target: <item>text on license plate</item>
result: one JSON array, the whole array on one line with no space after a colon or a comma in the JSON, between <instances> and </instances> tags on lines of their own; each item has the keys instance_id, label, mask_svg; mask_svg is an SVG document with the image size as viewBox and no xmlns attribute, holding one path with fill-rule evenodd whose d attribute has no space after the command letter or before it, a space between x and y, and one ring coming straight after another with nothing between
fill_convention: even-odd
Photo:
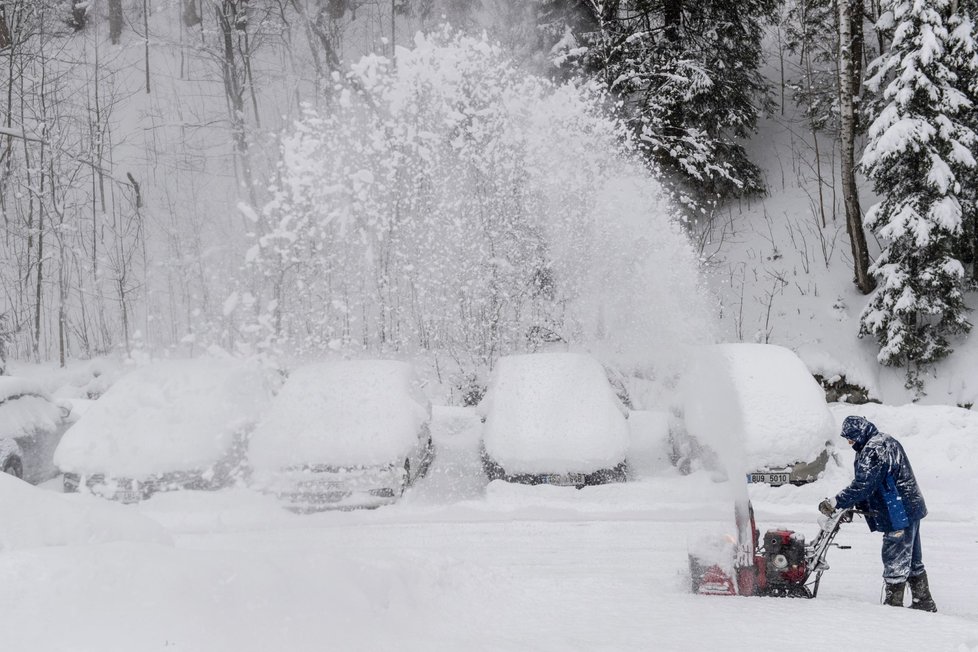
<instances>
[{"instance_id":1,"label":"text on license plate","mask_svg":"<svg viewBox=\"0 0 978 652\"><path fill-rule=\"evenodd\" d=\"M125 503L138 502L141 498L141 494L139 491L131 490L120 490L115 493L114 498L119 501Z\"/></svg>"},{"instance_id":2,"label":"text on license plate","mask_svg":"<svg viewBox=\"0 0 978 652\"><path fill-rule=\"evenodd\" d=\"M543 475L541 478L541 483L559 486L573 486L585 483L583 474L571 473L569 474L555 474Z\"/></svg>"},{"instance_id":3,"label":"text on license plate","mask_svg":"<svg viewBox=\"0 0 978 652\"><path fill-rule=\"evenodd\" d=\"M750 473L748 476L748 482L753 483L766 483L774 486L786 484L789 482L789 473Z\"/></svg>"}]
</instances>

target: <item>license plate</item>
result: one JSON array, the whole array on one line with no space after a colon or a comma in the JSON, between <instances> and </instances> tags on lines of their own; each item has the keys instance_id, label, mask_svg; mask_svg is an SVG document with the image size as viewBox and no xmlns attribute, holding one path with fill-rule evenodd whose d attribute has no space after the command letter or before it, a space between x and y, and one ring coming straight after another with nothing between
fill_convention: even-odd
<instances>
[{"instance_id":1,"label":"license plate","mask_svg":"<svg viewBox=\"0 0 978 652\"><path fill-rule=\"evenodd\" d=\"M763 472L761 473L752 473L748 474L748 482L753 483L765 483L774 486L784 485L789 483L789 473L771 473Z\"/></svg>"},{"instance_id":2,"label":"license plate","mask_svg":"<svg viewBox=\"0 0 978 652\"><path fill-rule=\"evenodd\" d=\"M142 497L140 491L128 490L119 490L114 495L114 499L124 503L138 502Z\"/></svg>"},{"instance_id":3,"label":"license plate","mask_svg":"<svg viewBox=\"0 0 978 652\"><path fill-rule=\"evenodd\" d=\"M298 485L302 491L311 492L336 492L345 490L347 483L340 481L317 480L301 481Z\"/></svg>"},{"instance_id":4,"label":"license plate","mask_svg":"<svg viewBox=\"0 0 978 652\"><path fill-rule=\"evenodd\" d=\"M542 476L542 483L557 486L575 486L584 483L584 476L581 474L551 474Z\"/></svg>"}]
</instances>

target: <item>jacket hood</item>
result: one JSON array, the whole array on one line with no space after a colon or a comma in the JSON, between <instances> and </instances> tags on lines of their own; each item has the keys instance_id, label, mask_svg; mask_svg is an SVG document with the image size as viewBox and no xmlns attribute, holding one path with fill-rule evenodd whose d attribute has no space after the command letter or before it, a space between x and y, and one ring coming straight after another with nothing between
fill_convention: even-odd
<instances>
[{"instance_id":1,"label":"jacket hood","mask_svg":"<svg viewBox=\"0 0 978 652\"><path fill-rule=\"evenodd\" d=\"M858 416L849 416L844 421L842 427L841 436L847 439L855 442L854 448L858 451L874 436L880 432L873 423L862 417Z\"/></svg>"}]
</instances>

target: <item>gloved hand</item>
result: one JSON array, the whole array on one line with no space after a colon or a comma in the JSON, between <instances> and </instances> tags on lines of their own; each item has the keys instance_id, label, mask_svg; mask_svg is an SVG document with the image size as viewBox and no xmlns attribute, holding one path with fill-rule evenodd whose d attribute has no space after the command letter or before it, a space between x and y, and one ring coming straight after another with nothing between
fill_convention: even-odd
<instances>
[{"instance_id":1,"label":"gloved hand","mask_svg":"<svg viewBox=\"0 0 978 652\"><path fill-rule=\"evenodd\" d=\"M818 506L818 510L826 516L831 516L835 511L835 498L825 498Z\"/></svg>"}]
</instances>

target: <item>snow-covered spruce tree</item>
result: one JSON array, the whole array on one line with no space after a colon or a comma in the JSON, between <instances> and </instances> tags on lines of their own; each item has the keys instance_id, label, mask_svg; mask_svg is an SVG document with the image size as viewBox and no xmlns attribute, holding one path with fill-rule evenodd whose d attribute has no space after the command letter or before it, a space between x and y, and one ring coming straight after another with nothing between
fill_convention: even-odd
<instances>
[{"instance_id":1,"label":"snow-covered spruce tree","mask_svg":"<svg viewBox=\"0 0 978 652\"><path fill-rule=\"evenodd\" d=\"M957 8L948 21L950 33L951 66L958 79L956 86L969 99L970 107L964 108L960 116L961 121L978 134L978 47L975 37L977 26L975 20L978 15L978 0L959 0ZM970 263L972 285L978 285L978 165L960 172L963 232L957 250L963 262Z\"/></svg>"},{"instance_id":2,"label":"snow-covered spruce tree","mask_svg":"<svg viewBox=\"0 0 978 652\"><path fill-rule=\"evenodd\" d=\"M800 75L797 80L787 82L795 102L802 109L813 130L834 133L838 132L838 39L837 28L838 18L835 0L797 0L790 4L785 25L785 44L789 52L799 56Z\"/></svg>"},{"instance_id":3,"label":"snow-covered spruce tree","mask_svg":"<svg viewBox=\"0 0 978 652\"><path fill-rule=\"evenodd\" d=\"M651 159L667 181L697 204L709 203L729 197L763 192L760 172L737 141L754 131L760 107L769 102L769 88L758 72L761 59L761 26L778 4L773 0L706 0L695 2L676 0L626 0L611 3L584 3L589 21L581 21L579 5L567 24L568 32L555 48L560 64L566 68L568 61L579 61L586 76L602 80L622 102L625 117L643 151ZM556 2L543 3L545 23L553 28Z\"/></svg>"},{"instance_id":4,"label":"snow-covered spruce tree","mask_svg":"<svg viewBox=\"0 0 978 652\"><path fill-rule=\"evenodd\" d=\"M950 64L949 0L888 0L880 22L894 27L891 47L871 65L868 86L876 93L884 84L883 99L887 102L870 126L862 164L882 200L869 210L866 221L886 246L870 270L880 283L861 316L860 335L872 335L880 342L879 363L907 367L907 388L923 392L922 368L951 354L948 337L970 331L963 295L964 268L953 254L955 242L962 232L961 175L975 167L976 134L960 120L969 105L966 96L957 89L958 80Z\"/></svg>"},{"instance_id":5,"label":"snow-covered spruce tree","mask_svg":"<svg viewBox=\"0 0 978 652\"><path fill-rule=\"evenodd\" d=\"M271 231L259 235L248 256L250 270L266 280L266 294L240 300L241 311L253 306L252 329L259 344L289 355L320 355L329 350L377 353L434 351L451 355L466 371L481 370L505 353L529 350L556 336L573 345L609 349L634 365L679 343L709 340L709 312L699 298L697 258L653 177L629 147L627 129L604 113L607 99L598 86L557 85L517 69L500 49L480 39L445 35L417 38L412 49L398 48L397 63L372 55L353 65L347 78L336 77L333 101L320 112L311 108L284 140L273 200L263 209Z\"/></svg>"}]
</instances>

